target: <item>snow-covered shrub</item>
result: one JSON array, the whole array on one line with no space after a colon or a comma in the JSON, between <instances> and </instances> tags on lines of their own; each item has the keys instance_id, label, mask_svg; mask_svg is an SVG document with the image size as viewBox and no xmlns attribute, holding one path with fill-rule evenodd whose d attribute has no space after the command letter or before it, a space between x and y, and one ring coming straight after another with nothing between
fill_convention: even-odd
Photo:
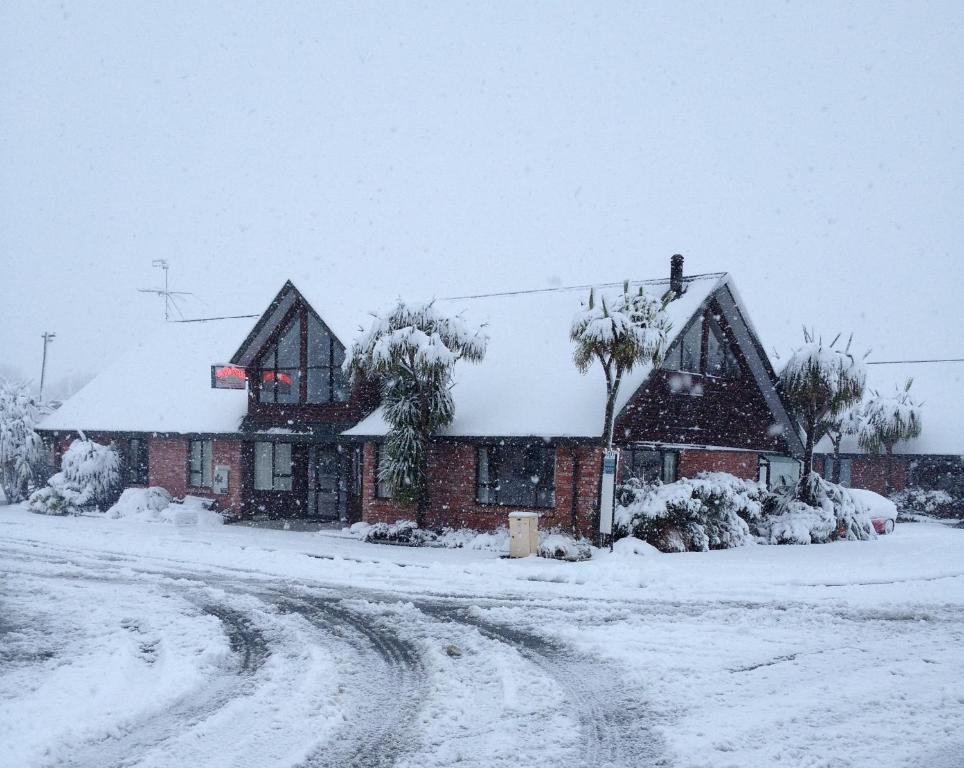
<instances>
[{"instance_id":1,"label":"snow-covered shrub","mask_svg":"<svg viewBox=\"0 0 964 768\"><path fill-rule=\"evenodd\" d=\"M151 487L147 488L131 488L124 490L117 502L107 510L106 516L112 519L129 518L152 519L160 519L160 513L170 505L172 499L171 495L166 489L159 487Z\"/></svg>"},{"instance_id":2,"label":"snow-covered shrub","mask_svg":"<svg viewBox=\"0 0 964 768\"><path fill-rule=\"evenodd\" d=\"M348 529L349 534L358 538L364 539L366 533L371 528L371 524L363 521L359 521L352 524Z\"/></svg>"},{"instance_id":3,"label":"snow-covered shrub","mask_svg":"<svg viewBox=\"0 0 964 768\"><path fill-rule=\"evenodd\" d=\"M615 519L617 536L631 535L667 552L702 551L740 546L752 542L747 521L759 519L768 491L758 483L741 479L727 473L704 472L691 479L684 479L668 484L645 484L632 479L621 487Z\"/></svg>"},{"instance_id":4,"label":"snow-covered shrub","mask_svg":"<svg viewBox=\"0 0 964 768\"><path fill-rule=\"evenodd\" d=\"M84 489L89 493L91 503L99 507L106 507L114 501L120 486L120 459L114 447L99 444L91 440L79 439L72 442L62 457L61 472L66 483L79 489Z\"/></svg>"},{"instance_id":5,"label":"snow-covered shrub","mask_svg":"<svg viewBox=\"0 0 964 768\"><path fill-rule=\"evenodd\" d=\"M798 489L773 497L766 505L763 516L753 522L754 531L765 544L801 544L824 543L838 539L865 540L876 537L867 505L853 496L847 488L828 482L815 473L810 473L802 480L807 483L806 495L816 500L816 504L808 505L795 496Z\"/></svg>"},{"instance_id":6,"label":"snow-covered shrub","mask_svg":"<svg viewBox=\"0 0 964 768\"><path fill-rule=\"evenodd\" d=\"M469 528L443 528L434 540L427 542L428 546L446 548L461 548L479 551L509 552L509 536L508 529L504 526L494 531L488 532L482 532Z\"/></svg>"},{"instance_id":7,"label":"snow-covered shrub","mask_svg":"<svg viewBox=\"0 0 964 768\"><path fill-rule=\"evenodd\" d=\"M25 386L12 384L0 378L0 486L8 503L16 503L25 498L29 483L36 481L42 471L43 459L43 448L41 440L35 429L40 417L39 409Z\"/></svg>"},{"instance_id":8,"label":"snow-covered shrub","mask_svg":"<svg viewBox=\"0 0 964 768\"><path fill-rule=\"evenodd\" d=\"M364 535L364 541L372 543L394 544L408 546L420 546L434 539L436 535L431 532L420 529L414 520L400 520L393 523L375 523L368 528Z\"/></svg>"},{"instance_id":9,"label":"snow-covered shrub","mask_svg":"<svg viewBox=\"0 0 964 768\"><path fill-rule=\"evenodd\" d=\"M62 469L48 480L48 485L34 492L29 499L29 508L36 513L58 515L79 514L85 511L109 506L116 497L120 482L120 461L115 449L86 439L80 439L72 442L62 457Z\"/></svg>"},{"instance_id":10,"label":"snow-covered shrub","mask_svg":"<svg viewBox=\"0 0 964 768\"><path fill-rule=\"evenodd\" d=\"M587 539L576 539L569 535L561 533L550 533L540 540L537 556L545 558L563 560L571 562L589 560L592 556L592 547Z\"/></svg>"},{"instance_id":11,"label":"snow-covered shrub","mask_svg":"<svg viewBox=\"0 0 964 768\"><path fill-rule=\"evenodd\" d=\"M958 511L957 507L962 506L950 494L942 490L928 490L917 487L909 487L893 494L889 498L894 502L901 513L921 514L935 516L955 516Z\"/></svg>"}]
</instances>

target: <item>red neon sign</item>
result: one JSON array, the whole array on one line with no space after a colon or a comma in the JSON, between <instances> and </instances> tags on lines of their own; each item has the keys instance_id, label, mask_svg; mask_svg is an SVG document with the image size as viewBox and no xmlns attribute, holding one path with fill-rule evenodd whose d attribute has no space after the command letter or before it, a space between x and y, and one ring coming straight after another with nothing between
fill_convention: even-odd
<instances>
[{"instance_id":1,"label":"red neon sign","mask_svg":"<svg viewBox=\"0 0 964 768\"><path fill-rule=\"evenodd\" d=\"M216 388L233 389L244 389L246 385L247 375L245 369L235 366L217 366L212 366L212 387Z\"/></svg>"}]
</instances>

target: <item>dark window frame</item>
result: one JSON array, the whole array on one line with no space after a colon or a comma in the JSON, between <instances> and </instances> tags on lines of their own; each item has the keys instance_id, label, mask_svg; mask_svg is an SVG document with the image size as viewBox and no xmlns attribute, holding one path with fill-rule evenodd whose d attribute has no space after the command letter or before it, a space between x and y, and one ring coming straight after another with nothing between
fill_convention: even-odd
<instances>
[{"instance_id":1,"label":"dark window frame","mask_svg":"<svg viewBox=\"0 0 964 768\"><path fill-rule=\"evenodd\" d=\"M256 492L273 493L291 493L294 488L294 455L293 444L271 441L254 441L254 455L252 463L253 474L252 481L252 487ZM271 488L258 487L258 456L259 446L270 446ZM288 449L288 465L287 472L278 472L278 445L285 445ZM279 487L279 479L287 481L287 487Z\"/></svg>"},{"instance_id":2,"label":"dark window frame","mask_svg":"<svg viewBox=\"0 0 964 768\"><path fill-rule=\"evenodd\" d=\"M692 376L698 376L721 380L739 378L742 374L743 367L737 352L737 347L730 333L721 321L722 313L710 308L699 315L693 317L674 341L663 361L662 368L667 371L676 372ZM722 352L724 363L722 374L709 372L710 362L711 339ZM684 360L688 339L690 343L690 352L696 352L699 360L695 366L685 367ZM699 350L693 349L695 340L690 337L695 326L699 326Z\"/></svg>"},{"instance_id":3,"label":"dark window frame","mask_svg":"<svg viewBox=\"0 0 964 768\"><path fill-rule=\"evenodd\" d=\"M209 439L188 440L187 460L188 488L211 489L213 485L213 440ZM194 447L197 443L200 447L200 465L198 469L194 468L195 459L194 454ZM205 453L206 453L208 472L207 484L205 484L204 472L205 466ZM196 474L199 479L199 483L194 482Z\"/></svg>"},{"instance_id":4,"label":"dark window frame","mask_svg":"<svg viewBox=\"0 0 964 768\"><path fill-rule=\"evenodd\" d=\"M374 492L374 498L380 500L391 500L391 491L389 481L384 481L379 478L379 472L384 453L386 447L384 443L374 443L374 450L373 484Z\"/></svg>"},{"instance_id":5,"label":"dark window frame","mask_svg":"<svg viewBox=\"0 0 964 768\"><path fill-rule=\"evenodd\" d=\"M524 509L551 509L556 507L555 483L556 479L556 446L540 442L520 444L490 443L477 446L475 454L476 462L476 502L482 506L505 507L512 507ZM493 466L497 474L505 462L504 453L514 451L524 451L538 449L542 454L540 462L539 482L532 485L532 498L521 501L498 498L503 484L507 478L493 477ZM482 463L481 459L482 451L486 451L486 464L489 477L487 481L482 481L481 470ZM540 501L540 494L544 500Z\"/></svg>"},{"instance_id":6,"label":"dark window frame","mask_svg":"<svg viewBox=\"0 0 964 768\"><path fill-rule=\"evenodd\" d=\"M349 401L350 382L341 369L341 365L334 362L337 358L345 359L347 351L324 321L305 304L299 301L287 314L256 357L255 398L260 406L318 406L339 405ZM278 364L278 349L281 341L294 322L298 324L298 365L294 367ZM295 398L287 401L278 401L278 375L293 373L298 380L291 385L296 388ZM312 326L324 335L328 347L323 358L326 362L310 362L310 345L316 340L312 338ZM318 371L327 372L327 382L323 385L328 398L312 398L309 386L309 376ZM266 366L262 363L270 355L273 366ZM270 381L265 381L265 375L270 375Z\"/></svg>"},{"instance_id":7,"label":"dark window frame","mask_svg":"<svg viewBox=\"0 0 964 768\"><path fill-rule=\"evenodd\" d=\"M147 438L133 437L127 440L125 456L125 472L127 484L132 485L149 485L150 479L150 457L149 442Z\"/></svg>"},{"instance_id":8,"label":"dark window frame","mask_svg":"<svg viewBox=\"0 0 964 768\"><path fill-rule=\"evenodd\" d=\"M645 482L653 482L655 481L640 477L629 468L635 469L637 456L646 455L658 456L659 478L654 478L665 484L676 482L679 478L679 470L680 450L664 449L640 446L622 449L623 481L629 480L632 476ZM671 473L667 471L667 460L673 467ZM666 478L671 475L670 479Z\"/></svg>"}]
</instances>

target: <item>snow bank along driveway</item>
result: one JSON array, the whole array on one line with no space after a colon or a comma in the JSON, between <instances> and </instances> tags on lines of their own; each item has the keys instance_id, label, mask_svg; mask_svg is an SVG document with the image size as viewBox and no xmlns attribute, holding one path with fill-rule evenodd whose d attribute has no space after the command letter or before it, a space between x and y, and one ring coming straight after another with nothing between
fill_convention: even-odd
<instances>
[{"instance_id":1,"label":"snow bank along driveway","mask_svg":"<svg viewBox=\"0 0 964 768\"><path fill-rule=\"evenodd\" d=\"M123 521L42 518L15 507L0 507L0 766L559 766L963 766L964 750L964 532L934 525L906 525L875 542L802 547L754 547L704 554L639 557L602 554L589 564L500 560L491 553L383 548L336 536L236 528L202 529Z\"/></svg>"}]
</instances>

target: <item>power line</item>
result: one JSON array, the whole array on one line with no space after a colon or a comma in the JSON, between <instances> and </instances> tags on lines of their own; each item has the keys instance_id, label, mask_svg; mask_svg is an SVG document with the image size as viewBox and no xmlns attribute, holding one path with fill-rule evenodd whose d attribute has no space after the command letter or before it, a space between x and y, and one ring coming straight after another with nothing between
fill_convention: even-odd
<instances>
[{"instance_id":1,"label":"power line","mask_svg":"<svg viewBox=\"0 0 964 768\"><path fill-rule=\"evenodd\" d=\"M902 364L946 363L960 363L964 362L964 358L949 358L947 359L929 359L877 361L867 361L865 365L879 365Z\"/></svg>"},{"instance_id":2,"label":"power line","mask_svg":"<svg viewBox=\"0 0 964 768\"><path fill-rule=\"evenodd\" d=\"M243 319L260 317L260 314L243 314L245 315L222 316L199 318L184 319L171 321L177 323L192 323L214 321L232 319Z\"/></svg>"},{"instance_id":3,"label":"power line","mask_svg":"<svg viewBox=\"0 0 964 768\"><path fill-rule=\"evenodd\" d=\"M607 288L622 287L624 281L564 286L536 289L529 289L458 296L443 297L439 299L444 301L473 299L537 294L578 290L585 290L593 288ZM718 278L724 276L725 271L684 276L683 281L690 282L697 279L710 278ZM662 279L630 280L630 285L651 285L667 283L669 279L663 278Z\"/></svg>"}]
</instances>

